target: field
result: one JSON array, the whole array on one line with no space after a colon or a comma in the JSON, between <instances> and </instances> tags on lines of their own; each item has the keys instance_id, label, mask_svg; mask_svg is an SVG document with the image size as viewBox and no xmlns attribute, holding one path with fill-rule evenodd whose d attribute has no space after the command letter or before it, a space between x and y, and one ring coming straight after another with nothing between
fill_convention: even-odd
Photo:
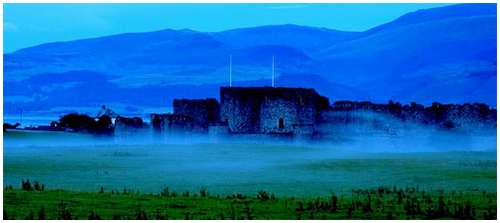
<instances>
[{"instance_id":1,"label":"field","mask_svg":"<svg viewBox=\"0 0 500 223\"><path fill-rule=\"evenodd\" d=\"M210 194L207 190L203 189L198 193L189 192L177 193L165 188L160 194L142 194L127 190L109 192L105 191L80 193L57 190L51 191L36 191L16 190L7 188L4 192L4 216L8 219L251 219L407 219L496 219L496 193L481 192L431 191L422 191L417 188L380 187L369 190L353 190L350 195L335 195L311 198L278 197L265 191L261 191L251 196L236 194L223 196Z\"/></svg>"},{"instance_id":2,"label":"field","mask_svg":"<svg viewBox=\"0 0 500 223\"><path fill-rule=\"evenodd\" d=\"M378 138L364 139L363 143L351 141L328 144L286 143L282 142L262 143L258 140L248 140L244 142L199 140L195 138L183 141L168 142L138 141L133 139L112 141L81 135L74 135L9 133L5 136L4 159L4 205L8 218L28 219L32 214L36 219L42 205L47 219L63 218L62 213L67 209L73 218L86 219L93 213L103 219L135 219L139 217L179 219L249 219L340 219L431 218L462 219L466 218L487 219L496 218L496 142L494 137L446 138L440 141L435 137L430 138L433 146L421 140L412 143L400 138ZM45 191L26 191L20 189L21 181L27 179L44 183ZM337 209L332 211L333 193L337 199ZM256 194L266 192L268 199L258 198ZM208 195L199 191L210 191ZM168 197L164 189L168 187Z\"/></svg>"}]
</instances>

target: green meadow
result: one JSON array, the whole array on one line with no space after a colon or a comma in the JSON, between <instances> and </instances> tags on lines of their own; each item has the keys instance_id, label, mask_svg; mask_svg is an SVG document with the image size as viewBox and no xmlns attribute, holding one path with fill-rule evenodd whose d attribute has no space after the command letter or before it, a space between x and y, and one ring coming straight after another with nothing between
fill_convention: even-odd
<instances>
[{"instance_id":1,"label":"green meadow","mask_svg":"<svg viewBox=\"0 0 500 223\"><path fill-rule=\"evenodd\" d=\"M30 134L19 133L4 136L4 206L6 217L18 219L37 218L42 208L46 219L74 218L79 219L97 218L108 219L312 219L481 219L496 219L496 147L494 138L469 138L437 142L435 147L425 150L419 147L428 147L428 143L411 144L406 139L374 138L366 143L345 142L332 144L311 144L300 142L267 144L256 140L243 143L230 141L212 142L190 140L171 142L133 142L112 141L71 134L65 134L47 137ZM27 179L44 183L44 190L21 190L21 182Z\"/></svg>"},{"instance_id":2,"label":"green meadow","mask_svg":"<svg viewBox=\"0 0 500 223\"><path fill-rule=\"evenodd\" d=\"M496 193L483 191L467 192L445 191L427 191L416 188L379 187L368 190L352 190L350 195L336 195L312 197L278 197L266 191L260 191L254 195L233 194L224 196L211 194L208 190L203 189L198 192L187 192L177 193L166 188L159 194L142 194L138 192L124 190L120 191L78 192L71 192L59 190L39 191L30 191L5 188L4 193L4 218L9 219L184 219L231 219L235 220L244 219L250 220L257 219L496 219Z\"/></svg>"}]
</instances>

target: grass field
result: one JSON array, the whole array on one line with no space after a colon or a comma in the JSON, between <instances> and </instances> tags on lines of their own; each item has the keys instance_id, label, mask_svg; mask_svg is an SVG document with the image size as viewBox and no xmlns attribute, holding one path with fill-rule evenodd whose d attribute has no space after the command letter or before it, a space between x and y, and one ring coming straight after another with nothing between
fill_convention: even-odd
<instances>
[{"instance_id":1,"label":"grass field","mask_svg":"<svg viewBox=\"0 0 500 223\"><path fill-rule=\"evenodd\" d=\"M370 188L382 185L395 185L399 187L418 187L431 190L450 188L463 191L476 190L496 191L496 151L488 147L483 151L457 151L459 147L453 147L437 151L403 152L412 149L412 145L399 147L399 142L391 143L390 139L372 139L380 145L373 145L335 144L320 146L301 144L269 144L224 142L220 143L136 144L125 144L113 142L94 141L88 136L60 136L56 134L49 137L30 134L30 141L23 136L17 135L5 139L4 156L4 185L18 185L22 179L31 179L43 182L50 188L59 188L72 191L97 191L102 185L106 188L129 188L147 193L158 193L160 188L167 186L175 190L186 190L195 191L204 186L214 193L224 194L241 193L252 194L261 189L275 192L279 196L326 196L334 191L338 193L350 192L352 188ZM379 151L377 147L393 149L388 151ZM467 142L459 145L467 149ZM11 143L19 138L19 142Z\"/></svg>"},{"instance_id":2,"label":"grass field","mask_svg":"<svg viewBox=\"0 0 500 223\"><path fill-rule=\"evenodd\" d=\"M215 195L204 189L196 193L190 192L178 193L165 189L160 194L141 194L137 192L129 191L71 192L59 190L45 191L28 191L17 189L4 189L4 218L9 219L496 219L496 192L492 193L481 191L470 192L442 191L426 191L414 188L379 187L368 190L354 190L348 195L335 195L315 197L278 197L266 191L261 191L254 195L248 195L236 194L223 196Z\"/></svg>"},{"instance_id":3,"label":"grass field","mask_svg":"<svg viewBox=\"0 0 500 223\"><path fill-rule=\"evenodd\" d=\"M43 205L43 217L49 219L75 218L80 219L96 218L109 219L165 218L174 219L405 219L496 219L496 189L497 169L495 137L449 137L444 139L434 136L427 141L420 138L414 144L402 138L365 138L359 142L353 141L320 145L299 143L262 143L257 141L237 142L167 142L157 143L110 141L87 136L62 133L13 133L4 137L4 207L7 218L25 219L32 218L38 219ZM26 179L34 180L45 183L45 191L28 191L19 189L20 182ZM204 188L211 193L200 192L200 188ZM163 189L169 187L168 193Z\"/></svg>"}]
</instances>

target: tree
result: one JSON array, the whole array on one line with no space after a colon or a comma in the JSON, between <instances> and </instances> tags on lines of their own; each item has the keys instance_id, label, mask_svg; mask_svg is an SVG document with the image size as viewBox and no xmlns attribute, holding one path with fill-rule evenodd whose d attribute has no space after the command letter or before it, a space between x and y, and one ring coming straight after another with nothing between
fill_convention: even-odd
<instances>
[{"instance_id":1,"label":"tree","mask_svg":"<svg viewBox=\"0 0 500 223\"><path fill-rule=\"evenodd\" d=\"M112 134L114 130L111 118L109 116L103 115L98 120L98 121L93 123L91 130L92 133L101 134Z\"/></svg>"},{"instance_id":2,"label":"tree","mask_svg":"<svg viewBox=\"0 0 500 223\"><path fill-rule=\"evenodd\" d=\"M32 191L33 189L29 180L24 181L23 179L22 181L22 189L26 191Z\"/></svg>"},{"instance_id":3,"label":"tree","mask_svg":"<svg viewBox=\"0 0 500 223\"><path fill-rule=\"evenodd\" d=\"M203 188L201 189L200 190L200 196L203 197L208 197L209 193L208 194L208 189L204 188Z\"/></svg>"},{"instance_id":4,"label":"tree","mask_svg":"<svg viewBox=\"0 0 500 223\"><path fill-rule=\"evenodd\" d=\"M259 191L257 195L257 199L261 200L262 201L266 201L270 199L270 197L268 193L269 192L267 192L263 190L262 190L260 191Z\"/></svg>"},{"instance_id":5,"label":"tree","mask_svg":"<svg viewBox=\"0 0 500 223\"><path fill-rule=\"evenodd\" d=\"M170 195L169 187L164 187L162 191L160 192L160 196L169 197Z\"/></svg>"},{"instance_id":6,"label":"tree","mask_svg":"<svg viewBox=\"0 0 500 223\"><path fill-rule=\"evenodd\" d=\"M79 114L75 113L71 113L62 117L59 121L59 125L63 128L68 128L72 130L77 132L82 131L89 130L92 125L93 127L94 121L95 123L94 119L87 115Z\"/></svg>"},{"instance_id":7,"label":"tree","mask_svg":"<svg viewBox=\"0 0 500 223\"><path fill-rule=\"evenodd\" d=\"M41 187L38 181L34 181L33 185L34 189L34 190L39 191L41 191Z\"/></svg>"},{"instance_id":8,"label":"tree","mask_svg":"<svg viewBox=\"0 0 500 223\"><path fill-rule=\"evenodd\" d=\"M98 118L97 122L91 117L87 115L83 114L72 113L64 116L59 120L59 126L62 128L66 128L76 132L86 132L96 134L112 134L114 130L112 122L111 117L104 115Z\"/></svg>"}]
</instances>

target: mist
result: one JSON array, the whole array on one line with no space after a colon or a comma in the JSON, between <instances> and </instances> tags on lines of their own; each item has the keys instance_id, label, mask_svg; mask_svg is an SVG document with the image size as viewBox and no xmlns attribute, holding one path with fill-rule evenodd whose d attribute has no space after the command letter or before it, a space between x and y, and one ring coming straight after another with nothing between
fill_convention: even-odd
<instances>
[{"instance_id":1,"label":"mist","mask_svg":"<svg viewBox=\"0 0 500 223\"><path fill-rule=\"evenodd\" d=\"M333 148L338 151L350 152L360 154L364 153L389 152L403 153L408 152L473 151L483 151L496 150L496 129L483 127L479 123L469 125L475 128L446 129L431 125L425 125L410 121L399 120L389 115L366 112L350 112L347 122L345 117L346 113L337 114L339 122L330 122L318 125L313 136L304 136L252 134L240 134L218 135L196 132L168 131L162 132L156 131L152 128L135 128L116 130L113 136L103 136L81 133L35 131L17 132L8 132L4 138L5 147L71 147L111 145L116 146L139 145L143 146L154 145L173 145L178 144L182 145L197 144L251 144L256 146L263 145L276 145Z\"/></svg>"},{"instance_id":2,"label":"mist","mask_svg":"<svg viewBox=\"0 0 500 223\"><path fill-rule=\"evenodd\" d=\"M102 186L108 189L121 189L126 188L147 192L157 192L167 186L176 191L197 191L203 187L212 192L224 194L239 193L254 193L262 189L283 195L326 195L333 191L348 193L352 188L386 186L413 186L418 185L422 188L435 188L451 187L461 189L477 188L496 191L496 182L479 177L494 174L496 170L496 129L481 128L469 129L445 129L430 125L423 125L408 121L401 121L388 116L370 113L361 113L347 122L338 122L317 126L315 135L311 137L301 137L262 135L216 135L188 132L156 132L151 128L129 129L115 132L113 136L101 136L79 133L40 131L4 131L4 184L18 185L23 178L41 181L49 188L61 188L79 191L96 191ZM476 177L466 181L451 174L461 172L464 177Z\"/></svg>"}]
</instances>

